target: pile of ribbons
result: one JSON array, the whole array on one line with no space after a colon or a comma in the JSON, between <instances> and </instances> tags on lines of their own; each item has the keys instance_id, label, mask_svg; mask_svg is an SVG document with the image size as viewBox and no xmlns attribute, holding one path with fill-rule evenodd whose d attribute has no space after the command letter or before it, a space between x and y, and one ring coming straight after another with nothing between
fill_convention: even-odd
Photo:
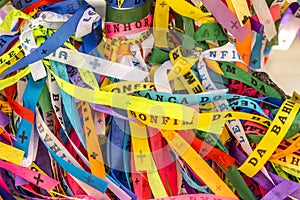
<instances>
[{"instance_id":1,"label":"pile of ribbons","mask_svg":"<svg viewBox=\"0 0 300 200\"><path fill-rule=\"evenodd\" d=\"M99 12L99 2L79 0L0 0L0 200L23 199L149 199L172 200L186 199L195 200L264 199L300 199L300 95L295 92L291 95L287 94L275 84L264 70L272 48L286 50L300 34L300 1L289 0L106 0L104 12Z\"/></svg>"}]
</instances>

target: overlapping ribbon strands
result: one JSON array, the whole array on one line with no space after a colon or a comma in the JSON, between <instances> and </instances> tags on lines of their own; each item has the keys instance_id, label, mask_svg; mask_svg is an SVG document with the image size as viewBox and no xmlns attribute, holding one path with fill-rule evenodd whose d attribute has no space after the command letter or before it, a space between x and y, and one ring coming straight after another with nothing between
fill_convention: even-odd
<instances>
[{"instance_id":1,"label":"overlapping ribbon strands","mask_svg":"<svg viewBox=\"0 0 300 200\"><path fill-rule=\"evenodd\" d=\"M299 43L300 13L299 1L286 0L115 0L99 1L69 0L0 0L0 182L0 200L27 199L116 199L203 200L260 199L267 200L300 199L300 113L300 95L296 92L287 95L264 71L272 48L287 50L294 40Z\"/></svg>"}]
</instances>

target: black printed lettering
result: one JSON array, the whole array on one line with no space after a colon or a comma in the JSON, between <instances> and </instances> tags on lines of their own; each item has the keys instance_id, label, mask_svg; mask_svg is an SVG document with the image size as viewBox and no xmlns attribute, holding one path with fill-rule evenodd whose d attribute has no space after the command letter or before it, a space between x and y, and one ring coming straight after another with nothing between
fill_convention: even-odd
<instances>
[{"instance_id":1,"label":"black printed lettering","mask_svg":"<svg viewBox=\"0 0 300 200\"><path fill-rule=\"evenodd\" d=\"M163 116L162 119L162 124L166 124L170 119L171 118L167 117Z\"/></svg>"},{"instance_id":2,"label":"black printed lettering","mask_svg":"<svg viewBox=\"0 0 300 200\"><path fill-rule=\"evenodd\" d=\"M190 83L190 85L196 81L196 80L191 72L187 72L189 73L184 74L184 77L187 81L189 85Z\"/></svg>"},{"instance_id":3,"label":"black printed lettering","mask_svg":"<svg viewBox=\"0 0 300 200\"><path fill-rule=\"evenodd\" d=\"M257 152L260 156L262 159L263 156L266 152L266 150L260 149L258 149Z\"/></svg>"},{"instance_id":4,"label":"black printed lettering","mask_svg":"<svg viewBox=\"0 0 300 200\"><path fill-rule=\"evenodd\" d=\"M251 158L248 162L248 163L254 165L252 166L256 166L258 162L258 159L256 158Z\"/></svg>"},{"instance_id":5,"label":"black printed lettering","mask_svg":"<svg viewBox=\"0 0 300 200\"><path fill-rule=\"evenodd\" d=\"M286 162L287 162L286 157L282 157L278 159L281 161Z\"/></svg>"},{"instance_id":6,"label":"black printed lettering","mask_svg":"<svg viewBox=\"0 0 300 200\"><path fill-rule=\"evenodd\" d=\"M59 99L59 94L52 94L53 101L59 101L60 97Z\"/></svg>"},{"instance_id":7,"label":"black printed lettering","mask_svg":"<svg viewBox=\"0 0 300 200\"><path fill-rule=\"evenodd\" d=\"M278 118L281 122L283 126L284 124L287 119L287 117L280 116Z\"/></svg>"},{"instance_id":8,"label":"black printed lettering","mask_svg":"<svg viewBox=\"0 0 300 200\"><path fill-rule=\"evenodd\" d=\"M300 159L295 157L292 157L292 159L291 164L294 165L299 166L299 163Z\"/></svg>"},{"instance_id":9,"label":"black printed lettering","mask_svg":"<svg viewBox=\"0 0 300 200\"><path fill-rule=\"evenodd\" d=\"M282 108L282 112L286 112L287 114L291 114L290 113L292 109L285 106Z\"/></svg>"},{"instance_id":10,"label":"black printed lettering","mask_svg":"<svg viewBox=\"0 0 300 200\"><path fill-rule=\"evenodd\" d=\"M277 125L274 125L271 130L271 132L273 132L277 135L280 133L281 129L281 127Z\"/></svg>"},{"instance_id":11,"label":"black printed lettering","mask_svg":"<svg viewBox=\"0 0 300 200\"><path fill-rule=\"evenodd\" d=\"M227 68L226 67L226 72L233 73L231 74L236 74L236 68L233 66L227 64L226 66Z\"/></svg>"},{"instance_id":12,"label":"black printed lettering","mask_svg":"<svg viewBox=\"0 0 300 200\"><path fill-rule=\"evenodd\" d=\"M198 93L199 93L203 92L200 85L198 85L192 89L195 94Z\"/></svg>"}]
</instances>

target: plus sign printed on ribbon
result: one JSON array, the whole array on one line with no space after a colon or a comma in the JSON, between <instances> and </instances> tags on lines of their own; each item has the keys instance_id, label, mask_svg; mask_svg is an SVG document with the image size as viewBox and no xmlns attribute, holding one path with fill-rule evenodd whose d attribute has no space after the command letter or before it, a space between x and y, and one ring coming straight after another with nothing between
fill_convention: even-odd
<instances>
[{"instance_id":1,"label":"plus sign printed on ribbon","mask_svg":"<svg viewBox=\"0 0 300 200\"><path fill-rule=\"evenodd\" d=\"M83 0L45 0L0 0L0 199L122 199L197 200L264 199L300 199L300 188L299 169L300 93L287 94L265 71L269 59L278 59L272 55L273 48L287 50L293 42L299 42L300 18L300 1L265 0L191 0L103 0L99 1Z\"/></svg>"}]
</instances>

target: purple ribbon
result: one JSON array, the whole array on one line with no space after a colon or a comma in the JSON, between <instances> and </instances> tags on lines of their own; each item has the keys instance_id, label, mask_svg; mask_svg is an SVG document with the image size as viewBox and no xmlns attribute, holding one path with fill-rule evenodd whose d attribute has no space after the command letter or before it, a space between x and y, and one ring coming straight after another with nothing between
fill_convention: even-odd
<instances>
[{"instance_id":1,"label":"purple ribbon","mask_svg":"<svg viewBox=\"0 0 300 200\"><path fill-rule=\"evenodd\" d=\"M0 135L0 142L5 143L3 144L12 145L8 142L10 141L7 141L4 137Z\"/></svg>"},{"instance_id":2,"label":"purple ribbon","mask_svg":"<svg viewBox=\"0 0 300 200\"><path fill-rule=\"evenodd\" d=\"M300 184L292 181L287 180L268 171L268 173L274 182L276 186L274 186L266 177L260 170L256 175L251 178L258 183L267 190L269 191L262 199L262 200L266 200L270 199L275 200L281 200L286 198L289 196L291 196L297 199L300 199ZM240 151L234 143L232 143L230 150L230 154L238 160L236 161L240 164L246 161L247 157Z\"/></svg>"},{"instance_id":3,"label":"purple ribbon","mask_svg":"<svg viewBox=\"0 0 300 200\"><path fill-rule=\"evenodd\" d=\"M98 104L94 104L90 103L90 106L95 110L99 112L102 112L115 117L125 120L133 121L134 122L138 122L137 120L130 118L129 118L118 113L111 108L108 107L103 105ZM82 87L86 87L84 88L90 87L82 80L78 71L75 67L69 66L67 66L67 69L69 76L70 81L77 86Z\"/></svg>"},{"instance_id":4,"label":"purple ribbon","mask_svg":"<svg viewBox=\"0 0 300 200\"><path fill-rule=\"evenodd\" d=\"M269 173L272 179L273 179L276 184L276 186L265 195L262 199L263 200L270 200L268 199L276 200L280 200L285 199L289 196L291 196L297 199L299 199L300 195L300 184L298 183L283 179L283 178L276 175L272 173Z\"/></svg>"},{"instance_id":5,"label":"purple ribbon","mask_svg":"<svg viewBox=\"0 0 300 200\"><path fill-rule=\"evenodd\" d=\"M124 116L118 113L111 108L108 107L103 105L98 104L94 104L90 103L90 105L94 110L105 113L118 118L120 119L127 120L135 122L139 122L137 120L130 118Z\"/></svg>"},{"instance_id":6,"label":"purple ribbon","mask_svg":"<svg viewBox=\"0 0 300 200\"><path fill-rule=\"evenodd\" d=\"M191 187L188 183L184 182L184 186L188 194L196 194L197 193L195 189Z\"/></svg>"},{"instance_id":7,"label":"purple ribbon","mask_svg":"<svg viewBox=\"0 0 300 200\"><path fill-rule=\"evenodd\" d=\"M287 8L282 16L281 21L281 25L284 25L289 19L297 10L299 8L299 4L295 2L293 3Z\"/></svg>"},{"instance_id":8,"label":"purple ribbon","mask_svg":"<svg viewBox=\"0 0 300 200\"><path fill-rule=\"evenodd\" d=\"M0 17L3 21L4 20L6 15L7 15L6 12L4 12L1 8L0 11Z\"/></svg>"},{"instance_id":9,"label":"purple ribbon","mask_svg":"<svg viewBox=\"0 0 300 200\"><path fill-rule=\"evenodd\" d=\"M7 186L10 190L10 192L14 195L18 196L22 198L25 198L29 200L41 200L43 199L39 198L27 196L22 193L18 190L17 189L14 184L15 180L8 175L6 171L7 170L1 169L0 168L0 173Z\"/></svg>"},{"instance_id":10,"label":"purple ribbon","mask_svg":"<svg viewBox=\"0 0 300 200\"><path fill-rule=\"evenodd\" d=\"M8 125L10 121L9 117L4 113L1 111L0 112L0 126L4 127Z\"/></svg>"},{"instance_id":11,"label":"purple ribbon","mask_svg":"<svg viewBox=\"0 0 300 200\"><path fill-rule=\"evenodd\" d=\"M258 33L261 34L263 33L264 28L263 24L262 24L254 19L252 18L250 18L250 21L252 30L253 30Z\"/></svg>"},{"instance_id":12,"label":"purple ribbon","mask_svg":"<svg viewBox=\"0 0 300 200\"><path fill-rule=\"evenodd\" d=\"M18 187L16 186L21 186L29 184L29 182L21 177L20 176L16 176L15 179L15 186Z\"/></svg>"},{"instance_id":13,"label":"purple ribbon","mask_svg":"<svg viewBox=\"0 0 300 200\"><path fill-rule=\"evenodd\" d=\"M300 4L296 2L294 2L290 4L288 8L289 9L291 10L293 14L295 13L300 6Z\"/></svg>"}]
</instances>

